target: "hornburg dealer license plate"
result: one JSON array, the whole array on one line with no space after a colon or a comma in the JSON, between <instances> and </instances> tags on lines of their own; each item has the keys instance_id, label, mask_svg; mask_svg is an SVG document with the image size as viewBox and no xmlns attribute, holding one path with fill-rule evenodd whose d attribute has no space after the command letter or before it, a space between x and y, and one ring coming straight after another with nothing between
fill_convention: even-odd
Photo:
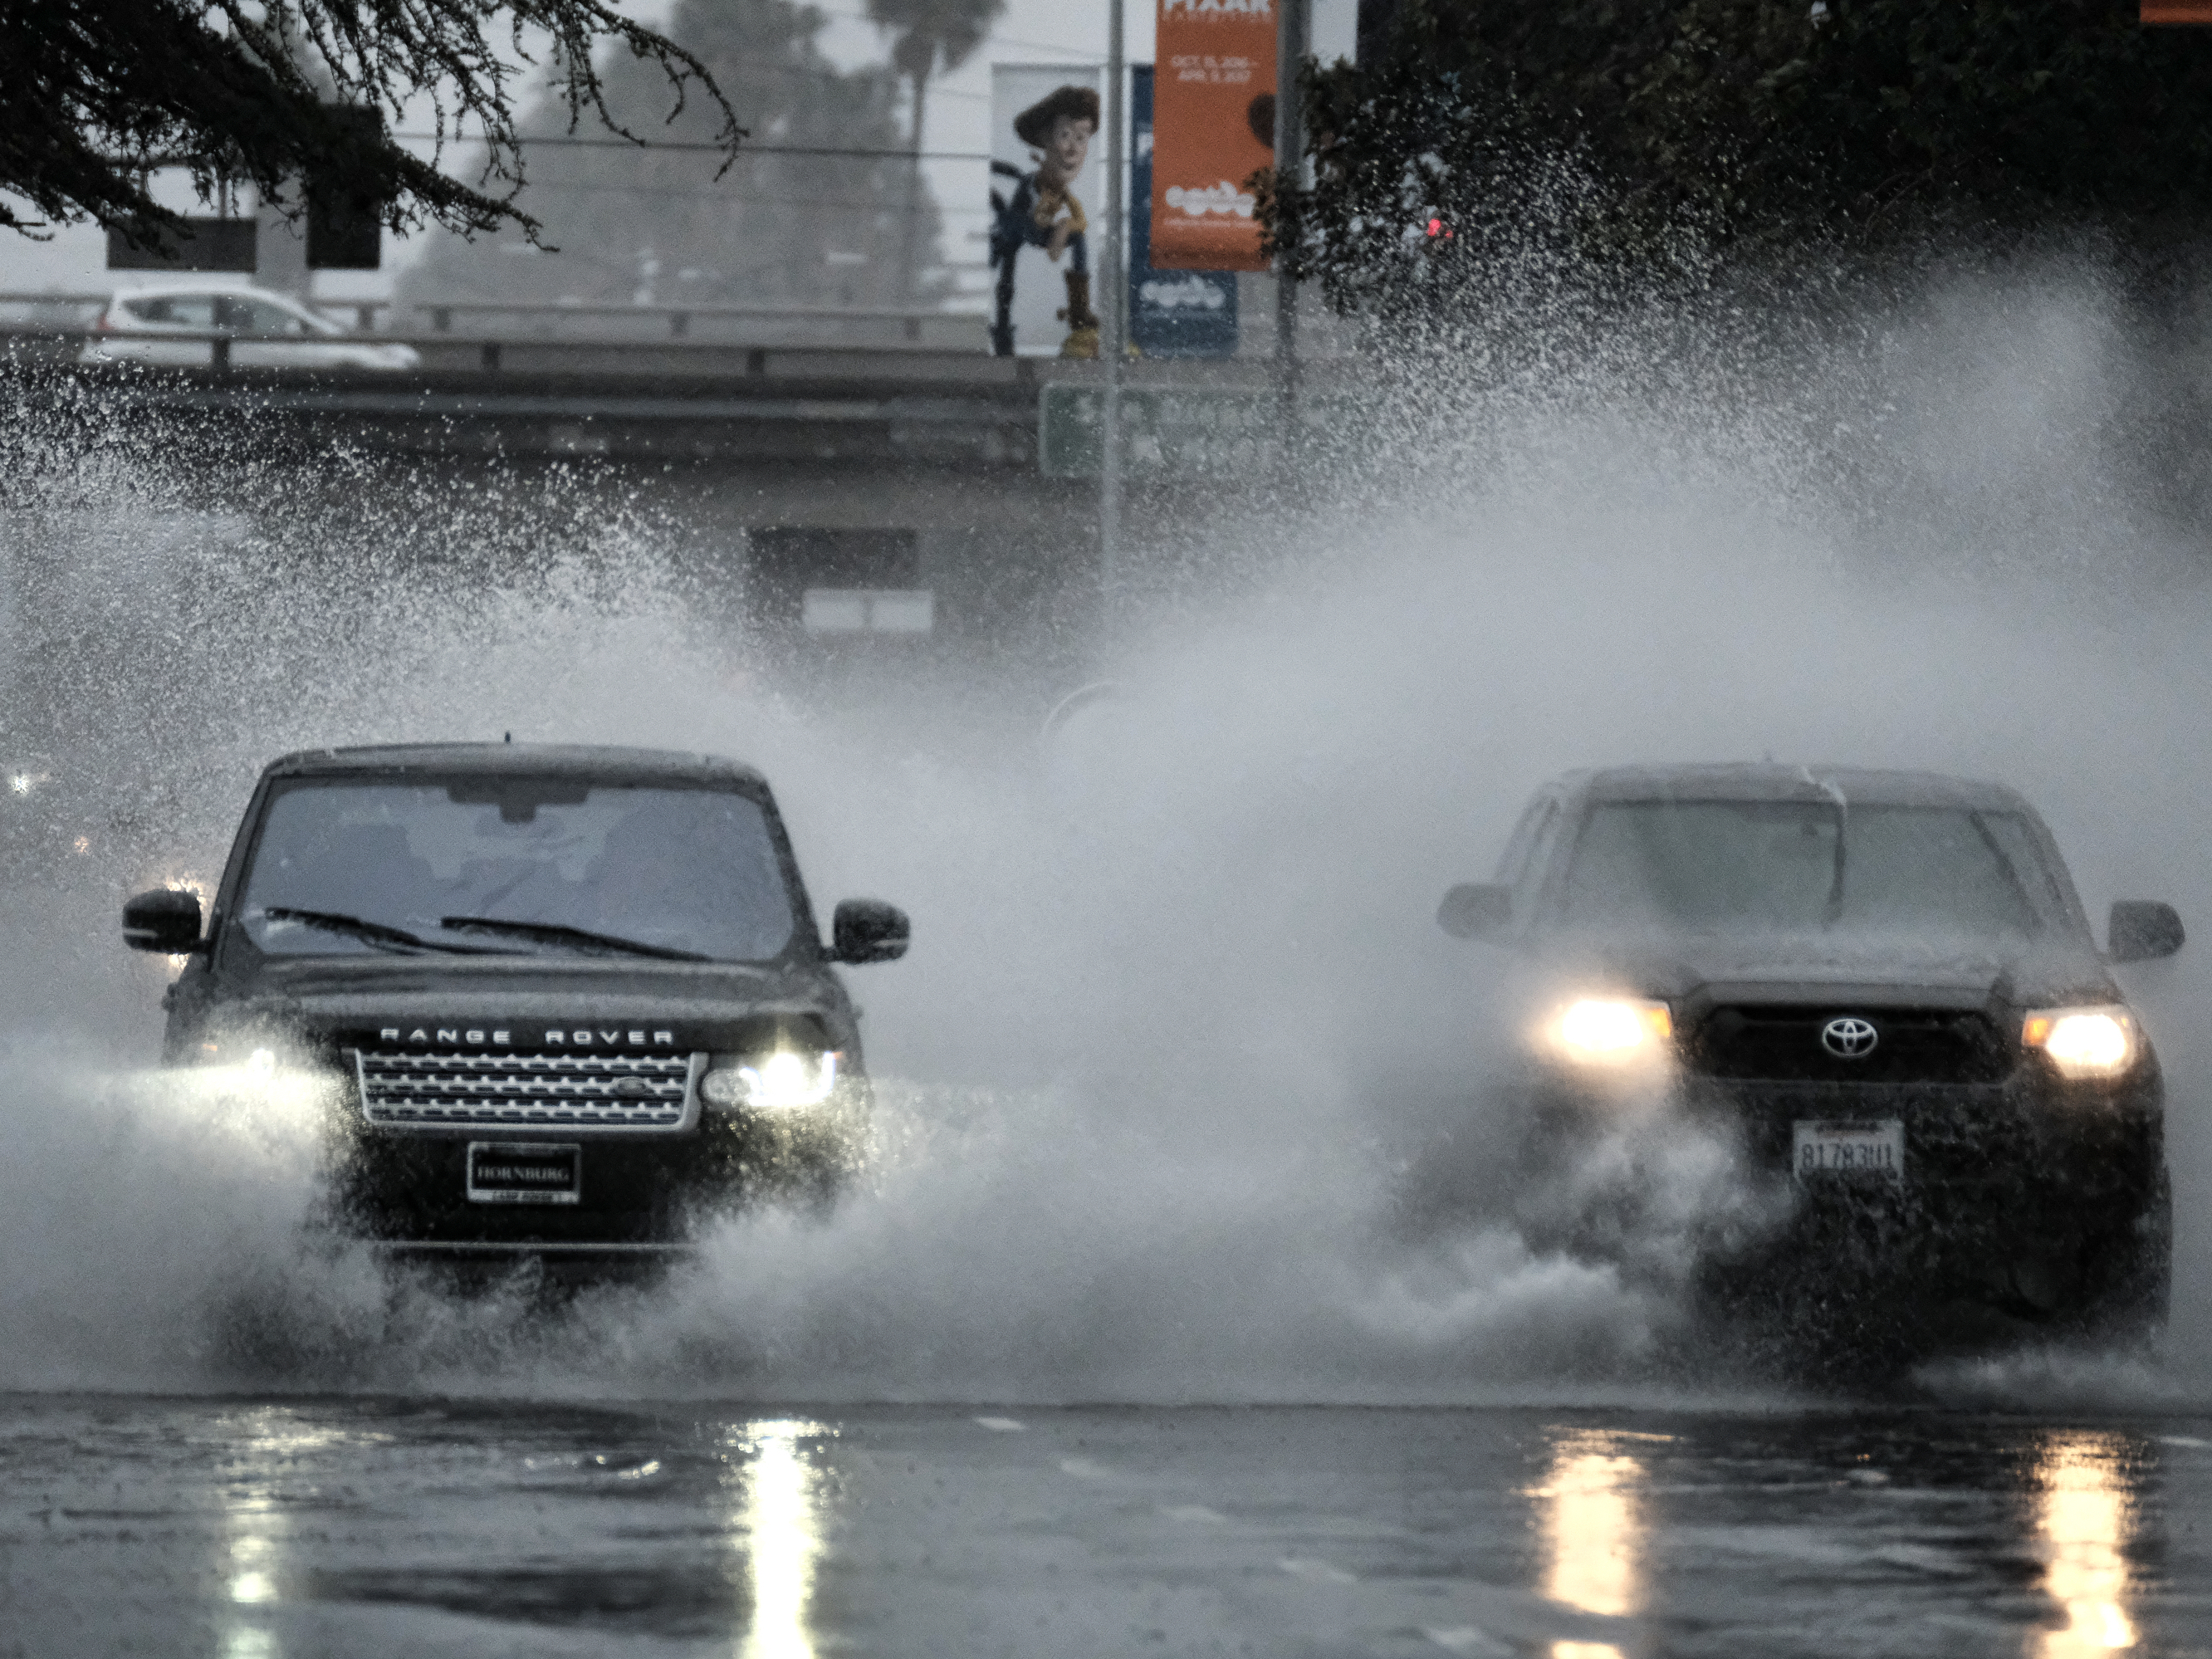
<instances>
[{"instance_id":1,"label":"hornburg dealer license plate","mask_svg":"<svg viewBox=\"0 0 2212 1659\"><path fill-rule=\"evenodd\" d=\"M574 1204L580 1202L581 1147L576 1144L473 1142L467 1146L466 1197L471 1203Z\"/></svg>"}]
</instances>

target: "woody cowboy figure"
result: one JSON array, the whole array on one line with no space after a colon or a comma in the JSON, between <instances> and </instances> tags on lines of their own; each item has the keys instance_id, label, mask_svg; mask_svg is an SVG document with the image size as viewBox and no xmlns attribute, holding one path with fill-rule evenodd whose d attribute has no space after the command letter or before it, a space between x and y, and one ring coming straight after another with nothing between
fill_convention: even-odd
<instances>
[{"instance_id":1,"label":"woody cowboy figure","mask_svg":"<svg viewBox=\"0 0 2212 1659\"><path fill-rule=\"evenodd\" d=\"M1054 263L1068 253L1067 307L1056 314L1066 321L1070 331L1060 354L1065 357L1097 357L1099 321L1091 307L1085 215L1069 187L1085 165L1089 143L1099 127L1100 100L1095 89L1064 85L1018 115L1012 123L1017 135L1037 154L1036 171L1026 175L1004 163L994 162L993 171L1018 180L1010 201L994 191L990 260L996 270L995 312L991 334L994 355L1012 356L1014 331L1012 316L1017 256L1023 246L1041 246Z\"/></svg>"}]
</instances>

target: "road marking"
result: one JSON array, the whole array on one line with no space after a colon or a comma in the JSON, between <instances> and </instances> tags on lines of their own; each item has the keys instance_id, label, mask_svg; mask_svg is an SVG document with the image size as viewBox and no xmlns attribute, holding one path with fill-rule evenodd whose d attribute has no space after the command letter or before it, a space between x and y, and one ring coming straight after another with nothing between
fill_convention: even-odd
<instances>
[{"instance_id":1,"label":"road marking","mask_svg":"<svg viewBox=\"0 0 2212 1659\"><path fill-rule=\"evenodd\" d=\"M1006 1417L987 1416L977 1416L972 1419L977 1425L991 1431L1007 1433L1025 1431L1025 1425L1018 1420Z\"/></svg>"},{"instance_id":2,"label":"road marking","mask_svg":"<svg viewBox=\"0 0 2212 1659\"><path fill-rule=\"evenodd\" d=\"M1165 1506L1159 1512L1168 1518L1188 1522L1213 1525L1226 1524L1226 1517L1206 1506L1196 1504Z\"/></svg>"},{"instance_id":3,"label":"road marking","mask_svg":"<svg viewBox=\"0 0 2212 1659\"><path fill-rule=\"evenodd\" d=\"M1277 1565L1285 1573L1313 1582L1336 1583L1349 1583L1356 1582L1355 1576L1322 1560L1301 1558L1283 1558Z\"/></svg>"},{"instance_id":4,"label":"road marking","mask_svg":"<svg viewBox=\"0 0 2212 1659\"><path fill-rule=\"evenodd\" d=\"M1422 1633L1433 1643L1455 1653L1497 1656L1500 1659L1509 1659L1516 1650L1479 1627L1470 1626L1450 1627L1424 1627Z\"/></svg>"},{"instance_id":5,"label":"road marking","mask_svg":"<svg viewBox=\"0 0 2212 1659\"><path fill-rule=\"evenodd\" d=\"M1091 1460L1078 1458L1061 1460L1059 1466L1064 1473L1080 1479L1098 1480L1109 1478L1110 1471Z\"/></svg>"}]
</instances>

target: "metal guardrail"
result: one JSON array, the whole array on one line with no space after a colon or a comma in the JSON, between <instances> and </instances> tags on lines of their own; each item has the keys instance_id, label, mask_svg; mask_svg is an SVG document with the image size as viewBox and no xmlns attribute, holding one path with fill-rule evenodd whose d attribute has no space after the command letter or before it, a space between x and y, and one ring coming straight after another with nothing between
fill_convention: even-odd
<instances>
[{"instance_id":1,"label":"metal guardrail","mask_svg":"<svg viewBox=\"0 0 2212 1659\"><path fill-rule=\"evenodd\" d=\"M0 307L101 307L130 285L118 283L116 289L96 291L0 291ZM355 314L356 330L371 331L377 312L398 309L397 301L386 300L313 300L307 301L312 310L325 313L350 311Z\"/></svg>"},{"instance_id":2,"label":"metal guardrail","mask_svg":"<svg viewBox=\"0 0 2212 1659\"><path fill-rule=\"evenodd\" d=\"M981 313L921 307L847 307L738 304L693 304L578 303L455 299L402 302L388 300L308 300L309 308L326 313L352 311L358 332L372 333L377 313L410 309L428 318L434 333L450 334L456 317L514 318L539 323L573 319L644 320L665 325L668 339L688 338L694 321L820 324L828 325L896 323L904 340L920 342L926 325L970 325L980 330L986 320ZM115 290L62 292L0 291L0 307L61 308L104 306L124 285ZM526 338L547 338L544 331L532 330ZM397 334L379 336L386 339L406 338Z\"/></svg>"},{"instance_id":3,"label":"metal guardrail","mask_svg":"<svg viewBox=\"0 0 2212 1659\"><path fill-rule=\"evenodd\" d=\"M619 338L582 339L552 337L477 337L445 334L351 333L328 337L247 335L228 331L175 328L155 332L0 324L0 358L28 356L51 362L79 363L82 345L94 341L124 345L206 344L210 349L206 368L226 373L234 367L232 352L237 346L297 347L409 345L422 356L417 371L465 368L495 373L516 367L510 359L518 353L534 359L611 354L619 360L634 359L640 351L672 351L686 361L674 367L684 373L764 374L771 356L849 356L856 358L970 359L1027 365L1036 359L992 360L980 330L972 348L953 349L921 344L828 344L801 342L683 341L659 343ZM176 368L194 367L120 355L94 367ZM635 374L667 370L670 365L619 361L605 368ZM258 370L315 369L313 365L272 363L255 366ZM362 369L381 374L410 371Z\"/></svg>"},{"instance_id":4,"label":"metal guardrail","mask_svg":"<svg viewBox=\"0 0 2212 1659\"><path fill-rule=\"evenodd\" d=\"M409 370L316 367L297 362L236 365L231 353L236 345L310 344L302 336L246 336L215 330L164 330L161 334L102 331L81 325L0 325L0 363L77 368L85 342L203 343L210 347L209 362L169 365L124 357L82 365L90 373L159 371L198 377L244 373L256 384L367 379L393 387L441 384L452 376L619 383L666 380L702 386L720 380L835 381L882 380L980 388L1089 383L1101 368L1097 362L1047 356L994 356L981 337L960 346L888 343L619 338L361 333L329 337L331 344L408 344L418 350L420 363ZM1209 386L1228 390L1263 388L1273 384L1272 363L1263 357L1203 361L1166 359L1131 362L1123 371L1129 385ZM1308 358L1308 373L1334 380L1358 372L1356 355L1333 352Z\"/></svg>"},{"instance_id":5,"label":"metal guardrail","mask_svg":"<svg viewBox=\"0 0 2212 1659\"><path fill-rule=\"evenodd\" d=\"M901 324L905 339L919 340L925 323L970 322L980 327L985 320L982 313L918 307L838 307L737 304L643 304L455 301L414 301L413 309L429 316L433 331L448 332L455 315L515 316L537 319L576 318L665 319L672 339L688 336L692 320L764 321L841 323L890 322Z\"/></svg>"}]
</instances>

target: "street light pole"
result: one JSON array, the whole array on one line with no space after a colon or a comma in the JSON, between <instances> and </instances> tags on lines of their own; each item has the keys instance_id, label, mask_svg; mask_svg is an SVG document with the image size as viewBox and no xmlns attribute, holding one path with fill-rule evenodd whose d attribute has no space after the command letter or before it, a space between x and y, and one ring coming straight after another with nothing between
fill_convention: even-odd
<instances>
[{"instance_id":1,"label":"street light pole","mask_svg":"<svg viewBox=\"0 0 2212 1659\"><path fill-rule=\"evenodd\" d=\"M1310 0L1277 0L1278 40L1275 103L1274 164L1278 191L1297 187L1303 183L1304 128L1299 76L1310 48ZM1277 253L1277 303L1275 349L1279 397L1279 446L1285 481L1295 476L1299 394L1297 348L1297 285L1286 269L1288 259Z\"/></svg>"},{"instance_id":2,"label":"street light pole","mask_svg":"<svg viewBox=\"0 0 2212 1659\"><path fill-rule=\"evenodd\" d=\"M1122 269L1125 216L1123 108L1125 0L1110 0L1106 105L1107 151L1107 211L1099 282L1100 349L1103 361L1100 510L1100 579L1102 617L1111 609L1120 581L1122 446L1120 426L1127 280Z\"/></svg>"}]
</instances>

